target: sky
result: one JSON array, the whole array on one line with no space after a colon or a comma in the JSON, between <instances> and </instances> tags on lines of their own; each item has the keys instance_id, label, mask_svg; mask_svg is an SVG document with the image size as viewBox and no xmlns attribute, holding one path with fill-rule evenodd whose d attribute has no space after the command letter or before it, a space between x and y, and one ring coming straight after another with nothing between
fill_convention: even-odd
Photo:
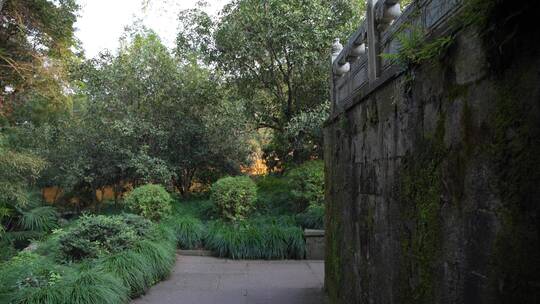
<instances>
[{"instance_id":1,"label":"sky","mask_svg":"<svg viewBox=\"0 0 540 304\"><path fill-rule=\"evenodd\" d=\"M75 25L76 29L76 36L80 40L85 51L86 57L90 58L94 57L101 51L105 49L115 52L119 45L119 39L123 32L125 27L133 24L137 19L141 19L144 25L156 31L164 43L169 47L173 47L178 25L177 18L178 12L183 9L195 7L198 0L150 0L148 6L143 10L143 0L76 0L81 7L78 20ZM230 0L208 0L209 5L206 11L212 14L216 14Z\"/></svg>"}]
</instances>

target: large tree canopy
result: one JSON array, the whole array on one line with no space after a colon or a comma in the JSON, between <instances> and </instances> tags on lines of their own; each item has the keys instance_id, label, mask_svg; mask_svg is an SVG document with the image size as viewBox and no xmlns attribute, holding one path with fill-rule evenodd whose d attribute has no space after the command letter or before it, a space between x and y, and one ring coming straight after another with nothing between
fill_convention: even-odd
<instances>
[{"instance_id":1,"label":"large tree canopy","mask_svg":"<svg viewBox=\"0 0 540 304\"><path fill-rule=\"evenodd\" d=\"M284 136L286 126L293 118L304 111L308 111L328 102L327 81L329 65L329 50L334 38L344 36L358 21L362 7L362 1L294 0L236 0L225 6L221 14L222 18L214 21L201 10L193 9L181 13L182 28L177 39L179 53L199 53L204 61L223 70L228 79L235 85L237 96L245 101L250 115L258 127L274 129L275 143L279 142L280 151L271 151L283 160L295 155L295 149L290 140ZM306 155L297 152L295 156Z\"/></svg>"},{"instance_id":2,"label":"large tree canopy","mask_svg":"<svg viewBox=\"0 0 540 304\"><path fill-rule=\"evenodd\" d=\"M13 123L19 120L46 120L50 115L69 107L69 101L64 94L64 90L67 86L67 74L64 63L73 60L72 47L76 45L73 26L78 8L75 0L60 0L52 2L45 0L5 0L0 13L0 121Z\"/></svg>"},{"instance_id":3,"label":"large tree canopy","mask_svg":"<svg viewBox=\"0 0 540 304\"><path fill-rule=\"evenodd\" d=\"M76 94L74 112L66 119L47 126L31 126L23 128L33 135L19 136L39 139L29 146L41 146L36 150L52 163L42 178L44 184L58 185L68 190L91 195L95 190L108 185L135 184L153 182L173 185L182 193L186 193L195 179L203 180L214 174L233 173L245 162L250 148L244 144L247 136L243 105L229 95L227 90L209 70L190 60L179 60L172 55L154 32L143 28L138 28L126 34L118 54L102 54L99 58L83 62L73 74L75 79L73 87Z\"/></svg>"}]
</instances>

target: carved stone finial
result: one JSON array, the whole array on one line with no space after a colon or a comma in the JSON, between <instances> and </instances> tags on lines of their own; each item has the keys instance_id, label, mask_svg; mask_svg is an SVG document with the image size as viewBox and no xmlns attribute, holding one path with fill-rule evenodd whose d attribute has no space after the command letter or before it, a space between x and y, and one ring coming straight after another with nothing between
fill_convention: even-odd
<instances>
[{"instance_id":1,"label":"carved stone finial","mask_svg":"<svg viewBox=\"0 0 540 304\"><path fill-rule=\"evenodd\" d=\"M350 63L348 62L343 63L345 64L339 64L339 62L337 66L335 66L334 71L335 75L340 76L342 76L350 71Z\"/></svg>"},{"instance_id":2,"label":"carved stone finial","mask_svg":"<svg viewBox=\"0 0 540 304\"><path fill-rule=\"evenodd\" d=\"M395 0L384 0L378 1L375 5L375 11L377 26L381 31L386 29L391 22L398 18L401 14L401 7L399 1Z\"/></svg>"},{"instance_id":3,"label":"carved stone finial","mask_svg":"<svg viewBox=\"0 0 540 304\"><path fill-rule=\"evenodd\" d=\"M359 57L366 54L366 50L367 48L365 43L364 42L358 45L355 45L355 47L351 49L351 51L350 55L353 57Z\"/></svg>"},{"instance_id":4,"label":"carved stone finial","mask_svg":"<svg viewBox=\"0 0 540 304\"><path fill-rule=\"evenodd\" d=\"M339 38L336 38L332 46L332 63L335 61L343 49L343 45L340 43Z\"/></svg>"}]
</instances>

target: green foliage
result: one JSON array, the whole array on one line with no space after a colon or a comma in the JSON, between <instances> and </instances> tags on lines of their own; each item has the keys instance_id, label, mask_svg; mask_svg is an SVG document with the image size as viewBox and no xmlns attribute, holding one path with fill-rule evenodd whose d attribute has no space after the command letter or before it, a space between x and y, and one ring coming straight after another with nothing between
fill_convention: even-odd
<instances>
[{"instance_id":1,"label":"green foliage","mask_svg":"<svg viewBox=\"0 0 540 304\"><path fill-rule=\"evenodd\" d=\"M211 190L211 199L215 204L221 217L227 220L235 220L244 219L253 209L257 193L257 189L256 185L250 177L244 176L239 176L237 177L226 177L219 180L212 185Z\"/></svg>"},{"instance_id":2,"label":"green foliage","mask_svg":"<svg viewBox=\"0 0 540 304\"><path fill-rule=\"evenodd\" d=\"M46 164L44 160L30 153L13 151L4 141L5 137L0 134L0 243L6 244L6 248L11 248L15 246L13 242L18 241L20 245L26 245L28 240L32 238L38 238L42 236L57 226L57 215L55 210L51 207L43 206L39 194L28 190L44 168Z\"/></svg>"},{"instance_id":3,"label":"green foliage","mask_svg":"<svg viewBox=\"0 0 540 304\"><path fill-rule=\"evenodd\" d=\"M112 273L105 272L98 269L89 268L81 271L76 275L73 281L70 285L68 297L68 302L76 304L97 303L110 304L114 304L127 302L129 292L127 286L124 285L123 282Z\"/></svg>"},{"instance_id":4,"label":"green foliage","mask_svg":"<svg viewBox=\"0 0 540 304\"><path fill-rule=\"evenodd\" d=\"M27 190L28 184L36 179L45 166L44 160L31 154L16 152L3 145L2 139L0 136L0 209L7 208L7 203L11 206L17 206L21 207L27 204L29 199ZM0 210L0 220L2 218L2 214Z\"/></svg>"},{"instance_id":5,"label":"green foliage","mask_svg":"<svg viewBox=\"0 0 540 304\"><path fill-rule=\"evenodd\" d=\"M136 297L142 295L154 282L154 277L152 273L153 268L150 260L145 256L134 251L130 250L106 258L100 263L100 267L109 273L113 273L122 280L124 286L128 287L130 289L131 297Z\"/></svg>"},{"instance_id":6,"label":"green foliage","mask_svg":"<svg viewBox=\"0 0 540 304\"><path fill-rule=\"evenodd\" d=\"M256 206L257 212L264 214L273 214L271 215L287 214L292 212L291 204L292 198L290 193L288 180L285 178L272 175L265 175L256 179L257 187L257 202Z\"/></svg>"},{"instance_id":7,"label":"green foliage","mask_svg":"<svg viewBox=\"0 0 540 304\"><path fill-rule=\"evenodd\" d=\"M294 207L297 212L302 212L311 204L316 204L320 205L324 203L324 165L323 161L317 160L309 161L289 171L286 176L294 203Z\"/></svg>"},{"instance_id":8,"label":"green foliage","mask_svg":"<svg viewBox=\"0 0 540 304\"><path fill-rule=\"evenodd\" d=\"M157 221L171 214L171 208L172 199L170 195L162 185L148 184L147 185L141 186L128 193L124 202L129 208L138 214L153 221Z\"/></svg>"},{"instance_id":9,"label":"green foliage","mask_svg":"<svg viewBox=\"0 0 540 304\"><path fill-rule=\"evenodd\" d=\"M443 55L452 44L454 40L452 36L448 36L440 37L431 41L427 40L425 32L419 28L410 26L398 34L398 40L400 44L398 53L394 54L382 54L381 56L386 59L394 61L406 67L418 65L425 62L429 62Z\"/></svg>"},{"instance_id":10,"label":"green foliage","mask_svg":"<svg viewBox=\"0 0 540 304\"><path fill-rule=\"evenodd\" d=\"M1 266L0 271L0 302L5 303L65 303L66 297L66 293L63 289L64 285L64 280L68 280L73 276L73 271L71 268L55 264L53 261L44 258L32 253L22 252L15 257Z\"/></svg>"},{"instance_id":11,"label":"green foliage","mask_svg":"<svg viewBox=\"0 0 540 304\"><path fill-rule=\"evenodd\" d=\"M149 183L172 185L183 194L187 194L195 180L208 184L216 176L238 173L241 164L246 163L250 148L245 142L249 136L243 102L233 96L231 91L222 83L220 75L194 61L174 57L153 31L144 28L136 27L126 32L117 54L104 53L97 58L84 61L73 61L70 66L71 82L61 88L69 88L69 108L56 118L38 122L30 121L25 111L19 114L21 121L13 130L11 138L16 147L31 150L50 163L38 181L41 186L58 186L63 188L66 200L73 196L80 199L79 207L84 208L96 204L94 192L105 186L116 186L120 192L126 183L137 185ZM45 98L42 103L48 105L49 99Z\"/></svg>"},{"instance_id":12,"label":"green foliage","mask_svg":"<svg viewBox=\"0 0 540 304\"><path fill-rule=\"evenodd\" d=\"M184 200L176 200L173 207L172 217L190 216L204 220L209 220L214 218L217 216L217 212L215 204L211 200L207 199L202 200L198 199L190 199Z\"/></svg>"},{"instance_id":13,"label":"green foliage","mask_svg":"<svg viewBox=\"0 0 540 304\"><path fill-rule=\"evenodd\" d=\"M204 238L206 234L205 227L201 220L193 216L189 215L183 215L174 217L167 221L167 225L173 229L177 239L179 249L196 249L201 247Z\"/></svg>"},{"instance_id":14,"label":"green foliage","mask_svg":"<svg viewBox=\"0 0 540 304\"><path fill-rule=\"evenodd\" d=\"M296 219L300 226L304 228L313 229L324 229L325 213L325 205L317 204L310 204L307 209L303 212L296 215Z\"/></svg>"},{"instance_id":15,"label":"green foliage","mask_svg":"<svg viewBox=\"0 0 540 304\"><path fill-rule=\"evenodd\" d=\"M13 125L26 121L39 122L48 120L52 116L69 108L69 100L64 93L68 76L64 68L74 57L72 49L76 49L73 24L76 20L76 13L78 6L75 0L50 1L46 0L4 0L1 9L2 18L0 30L0 90L2 97L2 107L0 107L0 127L6 124Z\"/></svg>"},{"instance_id":16,"label":"green foliage","mask_svg":"<svg viewBox=\"0 0 540 304\"><path fill-rule=\"evenodd\" d=\"M164 279L169 275L175 262L175 242L162 242L145 240L137 244L133 251L144 256L151 268L152 284Z\"/></svg>"},{"instance_id":17,"label":"green foliage","mask_svg":"<svg viewBox=\"0 0 540 304\"><path fill-rule=\"evenodd\" d=\"M135 220L134 216L90 216L88 215L81 218L69 229L59 237L60 250L63 258L68 261L77 261L101 256L119 252L133 247L137 241L147 234L151 226L150 222L142 218ZM136 221L137 225L132 224Z\"/></svg>"},{"instance_id":18,"label":"green foliage","mask_svg":"<svg viewBox=\"0 0 540 304\"><path fill-rule=\"evenodd\" d=\"M175 238L173 232L167 227L163 225L158 225L135 215L115 216L122 221L133 231L143 232L130 248L112 254L105 254L99 259L85 261L81 264L74 263L62 264L55 263L54 257L60 256L50 251L60 251L62 238L66 232L55 232L52 238L40 244L35 253L21 253L0 267L0 303L17 303L46 304L50 303L65 304L77 303L82 304L89 304L126 303L130 295L134 297L142 294L151 286L168 275L175 261ZM103 224L103 230L109 231L110 225L102 217L99 225ZM80 221L89 221L84 218L74 224L74 228L81 226ZM100 229L94 229L98 235Z\"/></svg>"},{"instance_id":19,"label":"green foliage","mask_svg":"<svg viewBox=\"0 0 540 304\"><path fill-rule=\"evenodd\" d=\"M226 257L236 259L274 259L297 258L303 258L305 253L305 243L303 237L303 231L299 228L294 226L291 220L280 218L263 218L246 221L242 221L231 223L219 221L211 222L209 225L206 243L207 248L211 250L220 257Z\"/></svg>"},{"instance_id":20,"label":"green foliage","mask_svg":"<svg viewBox=\"0 0 540 304\"><path fill-rule=\"evenodd\" d=\"M219 20L211 19L201 8L182 12L182 29L177 38L177 52L193 54L209 64L213 64L231 78L238 99L246 100L246 110L254 124L259 128L267 128L273 130L277 142L285 144L274 144L266 149L268 161L276 156L279 160L285 161L291 152L296 162L302 162L313 146L303 134L298 138L287 138L285 128L289 121L298 114L309 109L317 108L329 99L327 88L328 52L335 37L345 38L358 25L365 6L363 1L339 1L316 0L311 1L289 0L273 0L262 3L257 0L235 0L224 7ZM304 146L308 151L299 150L300 145Z\"/></svg>"},{"instance_id":21,"label":"green foliage","mask_svg":"<svg viewBox=\"0 0 540 304\"><path fill-rule=\"evenodd\" d=\"M47 232L57 227L57 223L58 215L56 211L53 207L47 206L42 206L31 209L27 211L22 211L21 216L19 220L19 226L25 230L34 231L40 231Z\"/></svg>"},{"instance_id":22,"label":"green foliage","mask_svg":"<svg viewBox=\"0 0 540 304\"><path fill-rule=\"evenodd\" d=\"M285 162L294 161L303 161L315 157L317 158L322 157L323 151L323 131L322 127L324 122L330 115L330 102L324 102L316 108L302 111L295 115L285 126L285 135L288 139L290 145L289 149L293 150L293 158L284 160Z\"/></svg>"}]
</instances>

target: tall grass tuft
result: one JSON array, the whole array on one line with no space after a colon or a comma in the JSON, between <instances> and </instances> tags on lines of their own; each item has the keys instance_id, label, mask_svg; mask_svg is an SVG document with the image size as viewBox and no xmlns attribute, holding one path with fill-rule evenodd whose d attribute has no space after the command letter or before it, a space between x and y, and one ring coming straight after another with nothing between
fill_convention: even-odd
<instances>
[{"instance_id":1,"label":"tall grass tuft","mask_svg":"<svg viewBox=\"0 0 540 304\"><path fill-rule=\"evenodd\" d=\"M299 225L305 228L312 229L324 229L325 210L325 206L322 204L311 204L305 211L296 215L296 219Z\"/></svg>"},{"instance_id":2,"label":"tall grass tuft","mask_svg":"<svg viewBox=\"0 0 540 304\"><path fill-rule=\"evenodd\" d=\"M175 261L175 249L166 243L144 240L137 244L133 251L143 256L149 268L149 273L151 276L151 285L166 278L170 273Z\"/></svg>"},{"instance_id":3,"label":"tall grass tuft","mask_svg":"<svg viewBox=\"0 0 540 304\"><path fill-rule=\"evenodd\" d=\"M220 221L210 222L206 240L206 247L213 251L217 255L221 257L226 257L234 259L280 259L293 258L300 259L304 257L305 253L305 244L301 228L296 227L291 224L292 220L284 218L260 218L252 220L237 222L224 222Z\"/></svg>"},{"instance_id":4,"label":"tall grass tuft","mask_svg":"<svg viewBox=\"0 0 540 304\"><path fill-rule=\"evenodd\" d=\"M167 224L172 228L174 232L180 249L195 249L201 247L203 240L205 236L205 227L201 220L189 215L183 215L185 216L175 217L169 220Z\"/></svg>"},{"instance_id":5,"label":"tall grass tuft","mask_svg":"<svg viewBox=\"0 0 540 304\"><path fill-rule=\"evenodd\" d=\"M84 269L79 272L71 283L69 290L69 303L74 304L86 304L90 303L109 304L125 303L129 298L129 289L123 284L122 280L111 273L102 270L98 268L92 269Z\"/></svg>"},{"instance_id":6,"label":"tall grass tuft","mask_svg":"<svg viewBox=\"0 0 540 304\"><path fill-rule=\"evenodd\" d=\"M145 293L154 280L152 273L153 268L148 259L144 256L134 251L130 250L125 252L106 258L100 263L100 267L106 272L113 273L122 280L123 284L130 289L130 297L136 297Z\"/></svg>"},{"instance_id":7,"label":"tall grass tuft","mask_svg":"<svg viewBox=\"0 0 540 304\"><path fill-rule=\"evenodd\" d=\"M73 275L74 271L71 267L55 264L52 260L45 258L33 253L22 252L9 261L1 265L0 270L0 303L68 303L64 301L68 296L65 286L65 282L70 281Z\"/></svg>"}]
</instances>

